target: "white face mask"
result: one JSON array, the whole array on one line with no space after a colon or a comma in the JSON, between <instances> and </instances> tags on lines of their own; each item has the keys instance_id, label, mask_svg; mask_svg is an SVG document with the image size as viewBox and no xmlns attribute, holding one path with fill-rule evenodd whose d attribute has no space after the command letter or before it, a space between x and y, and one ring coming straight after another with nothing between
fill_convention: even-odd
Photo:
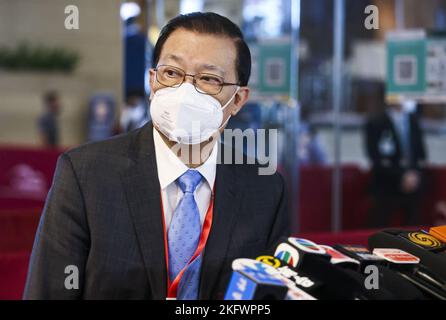
<instances>
[{"instance_id":1,"label":"white face mask","mask_svg":"<svg viewBox=\"0 0 446 320\"><path fill-rule=\"evenodd\" d=\"M192 84L186 82L176 88L168 87L156 91L151 102L150 107L151 118L155 126L171 141L183 144L198 144L207 140L218 131L226 124L230 117L223 124L223 111L230 103L240 88L239 86L228 102L223 107L218 100L210 95L199 93Z\"/></svg>"}]
</instances>

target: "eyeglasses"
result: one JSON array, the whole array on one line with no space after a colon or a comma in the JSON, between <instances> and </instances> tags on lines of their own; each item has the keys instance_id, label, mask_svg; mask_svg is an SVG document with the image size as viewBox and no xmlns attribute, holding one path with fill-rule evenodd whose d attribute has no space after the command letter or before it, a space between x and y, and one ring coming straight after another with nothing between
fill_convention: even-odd
<instances>
[{"instance_id":1,"label":"eyeglasses","mask_svg":"<svg viewBox=\"0 0 446 320\"><path fill-rule=\"evenodd\" d=\"M200 93L211 95L215 95L219 94L224 86L238 86L240 83L232 83L224 82L223 78L217 75L208 73L198 73L194 75L188 74L183 70L179 68L173 66L167 65L161 65L154 69L156 72L156 80L161 84L168 87L177 87L181 86L184 82L187 76L192 77L193 79L193 84L196 90Z\"/></svg>"}]
</instances>

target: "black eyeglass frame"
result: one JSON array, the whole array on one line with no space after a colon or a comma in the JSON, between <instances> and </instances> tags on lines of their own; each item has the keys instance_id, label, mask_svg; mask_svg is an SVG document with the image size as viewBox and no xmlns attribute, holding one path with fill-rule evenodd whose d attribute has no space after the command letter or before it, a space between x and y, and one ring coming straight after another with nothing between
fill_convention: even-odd
<instances>
[{"instance_id":1,"label":"black eyeglass frame","mask_svg":"<svg viewBox=\"0 0 446 320\"><path fill-rule=\"evenodd\" d=\"M158 83L159 83L164 86L169 87L176 88L180 86L185 82L187 76L188 77L192 77L193 81L193 85L197 92L213 96L220 94L223 89L223 87L228 86L240 86L240 83L235 83L225 82L223 77L220 76L215 74L207 73L198 73L194 75L192 74L188 74L182 69L181 68L169 65L160 65L153 69L155 72L155 77ZM207 75L211 76L216 77L222 80L222 83L218 86L220 86L220 90L216 93L209 93L201 91L197 88L196 83L197 82L195 77L198 75ZM158 68L160 68L161 67L170 67L180 71L184 74L183 79L179 84L173 86L167 85L161 82L158 78Z\"/></svg>"}]
</instances>

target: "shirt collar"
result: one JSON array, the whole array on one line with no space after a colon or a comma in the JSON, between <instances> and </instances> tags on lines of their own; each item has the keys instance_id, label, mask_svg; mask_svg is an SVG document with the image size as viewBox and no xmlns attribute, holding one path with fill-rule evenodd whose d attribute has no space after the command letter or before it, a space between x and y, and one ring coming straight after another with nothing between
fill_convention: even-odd
<instances>
[{"instance_id":1,"label":"shirt collar","mask_svg":"<svg viewBox=\"0 0 446 320\"><path fill-rule=\"evenodd\" d=\"M159 132L153 127L153 133L155 150L158 173L161 189L164 189L177 179L189 169L174 153L166 144L163 140ZM216 142L210 155L206 161L200 166L195 169L204 177L210 188L212 191L215 181L218 146Z\"/></svg>"}]
</instances>

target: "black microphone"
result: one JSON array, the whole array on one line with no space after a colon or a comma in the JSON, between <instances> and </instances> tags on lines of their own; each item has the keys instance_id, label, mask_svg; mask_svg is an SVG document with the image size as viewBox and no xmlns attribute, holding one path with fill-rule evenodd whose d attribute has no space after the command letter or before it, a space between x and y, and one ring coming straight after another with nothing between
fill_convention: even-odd
<instances>
[{"instance_id":1,"label":"black microphone","mask_svg":"<svg viewBox=\"0 0 446 320\"><path fill-rule=\"evenodd\" d=\"M380 232L378 232L369 237L369 246L371 249L378 248L393 248L400 249L413 255L420 258L420 263L430 271L431 275L437 282L442 283L446 282L446 244L433 236L423 231L409 231L394 229L387 229Z\"/></svg>"},{"instance_id":2,"label":"black microphone","mask_svg":"<svg viewBox=\"0 0 446 320\"><path fill-rule=\"evenodd\" d=\"M431 272L419 263L420 259L417 257L399 249L385 248L374 248L373 253L386 259L389 263L389 267L395 271L409 282L417 287L424 292L425 292L428 297L433 298L442 299L442 300L446 299L446 292L439 283L428 274Z\"/></svg>"},{"instance_id":3,"label":"black microphone","mask_svg":"<svg viewBox=\"0 0 446 320\"><path fill-rule=\"evenodd\" d=\"M384 259L373 254L365 246L359 245L345 245L335 244L334 248L343 254L353 259L358 262L358 269L357 269L360 273L364 273L367 266L372 265L376 266L380 265L382 266L387 265L387 261Z\"/></svg>"},{"instance_id":4,"label":"black microphone","mask_svg":"<svg viewBox=\"0 0 446 320\"><path fill-rule=\"evenodd\" d=\"M294 270L288 266L285 262L271 255L263 255L256 258L256 260L266 264L276 269L282 279L287 283L289 289L286 300L315 300L317 299L308 292L314 291L314 289L320 286L320 283L315 280L310 278L303 273L299 273Z\"/></svg>"},{"instance_id":5,"label":"black microphone","mask_svg":"<svg viewBox=\"0 0 446 320\"><path fill-rule=\"evenodd\" d=\"M280 267L278 267L279 271L285 274L286 277L293 279L297 286L304 290L310 291L319 288L322 284L316 279L311 277L303 271L297 270L297 266L300 260L299 256L303 255L299 255L298 251L289 244L285 242L279 244L274 252L274 257L280 261L281 263Z\"/></svg>"},{"instance_id":6,"label":"black microphone","mask_svg":"<svg viewBox=\"0 0 446 320\"><path fill-rule=\"evenodd\" d=\"M232 266L233 272L227 288L224 300L283 300L287 297L288 288L285 282L274 268L261 262L251 259L237 259L233 261Z\"/></svg>"},{"instance_id":7,"label":"black microphone","mask_svg":"<svg viewBox=\"0 0 446 320\"><path fill-rule=\"evenodd\" d=\"M341 267L346 269L359 270L360 266L360 262L344 254L330 246L326 245L320 245L325 251L325 252L331 256L330 262Z\"/></svg>"},{"instance_id":8,"label":"black microphone","mask_svg":"<svg viewBox=\"0 0 446 320\"><path fill-rule=\"evenodd\" d=\"M297 286L319 299L334 299L340 295L340 299L354 299L351 295L346 296L345 292L334 292L338 286L330 282L329 283L321 281L320 277L308 273L302 270L302 266L311 264L314 259L316 259L316 263L321 259L327 261L329 258L321 248L309 240L297 238L282 238L283 242L278 245L274 253L275 257L288 266L288 268L282 268L285 277L287 274L295 281ZM302 288L301 283L302 278L310 280L310 284ZM294 242L297 246L301 245L303 249L298 249L289 243L289 241ZM327 289L328 285L332 287L330 290ZM316 255L312 255L313 251Z\"/></svg>"},{"instance_id":9,"label":"black microphone","mask_svg":"<svg viewBox=\"0 0 446 320\"><path fill-rule=\"evenodd\" d=\"M288 259L289 264L292 260L295 270L299 272L303 272L308 275L313 279L317 279L322 285L309 293L320 299L360 299L364 300L375 299L392 299L393 295L384 289L373 291L367 290L364 284L365 277L361 275L350 272L336 265L330 264L331 256L320 246L308 240L299 238L288 238L286 243L288 247L284 248L284 244L282 244L282 251L277 250L275 255L282 259Z\"/></svg>"},{"instance_id":10,"label":"black microphone","mask_svg":"<svg viewBox=\"0 0 446 320\"><path fill-rule=\"evenodd\" d=\"M425 300L425 295L414 285L406 280L407 279L399 274L395 271L387 268L381 260L382 259L387 260L382 256L372 253L362 246L344 246L344 249L349 249L350 257L329 246L322 246L332 257L331 262L347 269L352 275L356 273L362 276L366 265L371 265L373 261L377 261L380 263L374 264L378 271L378 282L379 286L385 289L389 292L394 295L394 299L403 300ZM381 299L380 295L376 295L375 299ZM362 258L363 265L359 262ZM370 257L370 255L374 255L378 257ZM404 259L400 256L400 260ZM375 291L371 291L371 293L375 293ZM407 263L407 256L405 261ZM357 280L360 281L362 277ZM368 260L363 258L369 258Z\"/></svg>"},{"instance_id":11,"label":"black microphone","mask_svg":"<svg viewBox=\"0 0 446 320\"><path fill-rule=\"evenodd\" d=\"M286 262L282 260L277 258L273 254L278 250L276 249L287 244L279 244L277 248L275 247L273 246L268 249L265 254L260 256L255 259L276 269L280 275L281 279L287 283L289 290L287 295L286 300L316 300L316 298L309 293L311 288L315 288L320 286L319 282L313 278L308 277L307 275L301 272L297 273L296 271L291 269ZM292 261L298 261L297 257L287 257Z\"/></svg>"}]
</instances>

